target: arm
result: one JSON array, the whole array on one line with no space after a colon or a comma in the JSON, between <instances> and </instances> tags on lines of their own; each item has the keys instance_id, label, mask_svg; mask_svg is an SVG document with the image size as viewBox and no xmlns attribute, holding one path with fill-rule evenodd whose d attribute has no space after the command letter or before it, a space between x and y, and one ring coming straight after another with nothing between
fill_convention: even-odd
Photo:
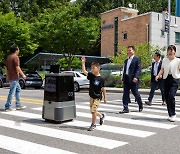
<instances>
[{"instance_id":1,"label":"arm","mask_svg":"<svg viewBox=\"0 0 180 154\"><path fill-rule=\"evenodd\" d=\"M161 68L161 69L155 79L157 82L158 80L158 79L162 78L162 74L164 73L164 68Z\"/></svg>"},{"instance_id":2,"label":"arm","mask_svg":"<svg viewBox=\"0 0 180 154\"><path fill-rule=\"evenodd\" d=\"M8 73L7 67L5 67L6 73L6 82L9 82Z\"/></svg>"},{"instance_id":3,"label":"arm","mask_svg":"<svg viewBox=\"0 0 180 154\"><path fill-rule=\"evenodd\" d=\"M16 71L21 74L24 79L26 79L26 76L25 75L19 66L16 66Z\"/></svg>"},{"instance_id":4,"label":"arm","mask_svg":"<svg viewBox=\"0 0 180 154\"><path fill-rule=\"evenodd\" d=\"M139 78L141 71L141 63L139 57L137 60L137 67L133 81L133 82L137 82Z\"/></svg>"},{"instance_id":5,"label":"arm","mask_svg":"<svg viewBox=\"0 0 180 154\"><path fill-rule=\"evenodd\" d=\"M106 90L104 86L102 89L102 90L104 98L104 103L108 102L107 101L106 94Z\"/></svg>"},{"instance_id":6,"label":"arm","mask_svg":"<svg viewBox=\"0 0 180 154\"><path fill-rule=\"evenodd\" d=\"M85 67L85 61L86 61L85 57L83 57L81 58L82 62L82 71L87 77L88 75L88 73Z\"/></svg>"}]
</instances>

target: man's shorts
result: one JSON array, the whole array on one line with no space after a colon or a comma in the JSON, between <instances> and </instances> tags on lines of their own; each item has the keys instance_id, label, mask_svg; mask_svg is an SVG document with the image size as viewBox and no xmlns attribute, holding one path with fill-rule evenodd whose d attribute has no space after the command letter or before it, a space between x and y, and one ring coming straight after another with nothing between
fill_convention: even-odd
<instances>
[{"instance_id":1,"label":"man's shorts","mask_svg":"<svg viewBox=\"0 0 180 154\"><path fill-rule=\"evenodd\" d=\"M90 97L90 109L91 113L96 112L97 112L97 110L100 104L101 100L99 99L94 99Z\"/></svg>"}]
</instances>

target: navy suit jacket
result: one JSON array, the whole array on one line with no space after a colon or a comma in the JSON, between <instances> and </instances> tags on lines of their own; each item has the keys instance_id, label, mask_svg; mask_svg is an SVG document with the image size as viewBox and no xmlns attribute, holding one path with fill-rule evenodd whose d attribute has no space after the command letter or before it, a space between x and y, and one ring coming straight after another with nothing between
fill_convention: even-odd
<instances>
[{"instance_id":1,"label":"navy suit jacket","mask_svg":"<svg viewBox=\"0 0 180 154\"><path fill-rule=\"evenodd\" d=\"M139 79L141 71L141 62L139 58L135 56L134 56L130 65L129 70L128 76L129 78L129 82L133 82L131 81L135 78ZM127 63L128 59L126 59L124 63L124 67L123 76L122 80L124 81L125 79L126 71Z\"/></svg>"},{"instance_id":2,"label":"navy suit jacket","mask_svg":"<svg viewBox=\"0 0 180 154\"><path fill-rule=\"evenodd\" d=\"M154 72L154 66L155 62L153 62L152 65L151 76L151 80L152 82L155 81ZM160 61L158 68L157 74L158 73L159 73L161 69L162 63L162 61ZM159 81L163 80L161 79L159 80L157 81Z\"/></svg>"}]
</instances>

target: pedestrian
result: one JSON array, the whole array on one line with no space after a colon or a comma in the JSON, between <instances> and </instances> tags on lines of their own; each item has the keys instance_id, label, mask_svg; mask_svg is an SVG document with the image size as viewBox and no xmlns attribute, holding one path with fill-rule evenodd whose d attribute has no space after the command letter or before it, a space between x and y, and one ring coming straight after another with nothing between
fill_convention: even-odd
<instances>
[{"instance_id":1,"label":"pedestrian","mask_svg":"<svg viewBox=\"0 0 180 154\"><path fill-rule=\"evenodd\" d=\"M157 82L161 77L162 73L163 74L164 84L164 93L167 106L168 114L169 115L168 119L170 122L174 122L176 120L175 103L175 99L176 93L178 89L180 74L180 59L175 57L176 51L176 47L173 45L169 45L167 49L167 58L164 58L162 64L161 70L160 71L156 77Z\"/></svg>"},{"instance_id":2,"label":"pedestrian","mask_svg":"<svg viewBox=\"0 0 180 154\"><path fill-rule=\"evenodd\" d=\"M163 81L162 75L160 76L158 81L155 80L156 76L157 76L161 69L162 63L161 58L161 54L157 52L154 55L154 62L152 63L151 78L151 89L149 94L148 101L144 102L148 105L152 105L152 101L154 96L154 93L158 86L159 90L160 89L162 97L162 105L166 105L165 98L164 94Z\"/></svg>"},{"instance_id":3,"label":"pedestrian","mask_svg":"<svg viewBox=\"0 0 180 154\"><path fill-rule=\"evenodd\" d=\"M6 104L5 105L5 111L11 111L20 110L26 108L26 107L21 105L20 100L20 94L21 88L19 84L19 73L25 80L26 78L26 77L24 73L22 71L20 67L20 61L18 56L20 51L18 46L14 44L10 48L10 54L7 58L6 63L6 80L9 81L10 85L10 88ZM12 108L11 106L12 98L14 94L15 92L16 102L16 108Z\"/></svg>"},{"instance_id":4,"label":"pedestrian","mask_svg":"<svg viewBox=\"0 0 180 154\"><path fill-rule=\"evenodd\" d=\"M134 95L135 99L137 102L139 106L139 111L140 113L143 109L143 105L140 94L139 95L138 88L139 82L139 78L141 71L141 63L139 58L134 55L135 53L135 47L133 46L128 46L128 52L127 50L128 59L125 60L123 70L122 82L123 84L123 110L118 113L129 113L128 103L129 103L130 94L130 90L131 90L133 95Z\"/></svg>"},{"instance_id":5,"label":"pedestrian","mask_svg":"<svg viewBox=\"0 0 180 154\"><path fill-rule=\"evenodd\" d=\"M104 122L106 115L105 113L100 114L97 110L101 102L102 98L102 94L103 92L104 102L105 104L106 102L106 91L104 85L104 79L101 77L100 72L100 64L96 62L93 62L91 65L91 72L87 72L85 66L85 61L86 61L85 57L82 57L82 71L87 77L87 78L90 82L89 92L90 100L90 109L92 116L92 122L91 126L86 130L91 131L93 131L96 127L96 121L97 115L100 119L99 125L100 124L101 126Z\"/></svg>"}]
</instances>

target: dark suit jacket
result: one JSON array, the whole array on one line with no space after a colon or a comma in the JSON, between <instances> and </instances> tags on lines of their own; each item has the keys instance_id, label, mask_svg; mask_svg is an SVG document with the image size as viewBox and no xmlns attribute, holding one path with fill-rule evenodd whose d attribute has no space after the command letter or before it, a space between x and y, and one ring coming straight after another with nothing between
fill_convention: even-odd
<instances>
[{"instance_id":1,"label":"dark suit jacket","mask_svg":"<svg viewBox=\"0 0 180 154\"><path fill-rule=\"evenodd\" d=\"M154 63L153 61L152 65L151 76L151 80L152 82L155 81L154 70L155 61ZM159 74L160 69L161 71L162 61L160 61L158 68L157 74L158 72ZM162 79L161 79L157 81L162 81Z\"/></svg>"},{"instance_id":2,"label":"dark suit jacket","mask_svg":"<svg viewBox=\"0 0 180 154\"><path fill-rule=\"evenodd\" d=\"M128 76L129 78L129 82L133 82L131 81L135 78L139 79L139 78L141 71L141 62L139 58L135 56L134 56L131 63L129 68L129 72ZM125 80L126 72L127 63L128 59L126 59L124 63L124 67L123 76L122 80L124 81Z\"/></svg>"}]
</instances>

